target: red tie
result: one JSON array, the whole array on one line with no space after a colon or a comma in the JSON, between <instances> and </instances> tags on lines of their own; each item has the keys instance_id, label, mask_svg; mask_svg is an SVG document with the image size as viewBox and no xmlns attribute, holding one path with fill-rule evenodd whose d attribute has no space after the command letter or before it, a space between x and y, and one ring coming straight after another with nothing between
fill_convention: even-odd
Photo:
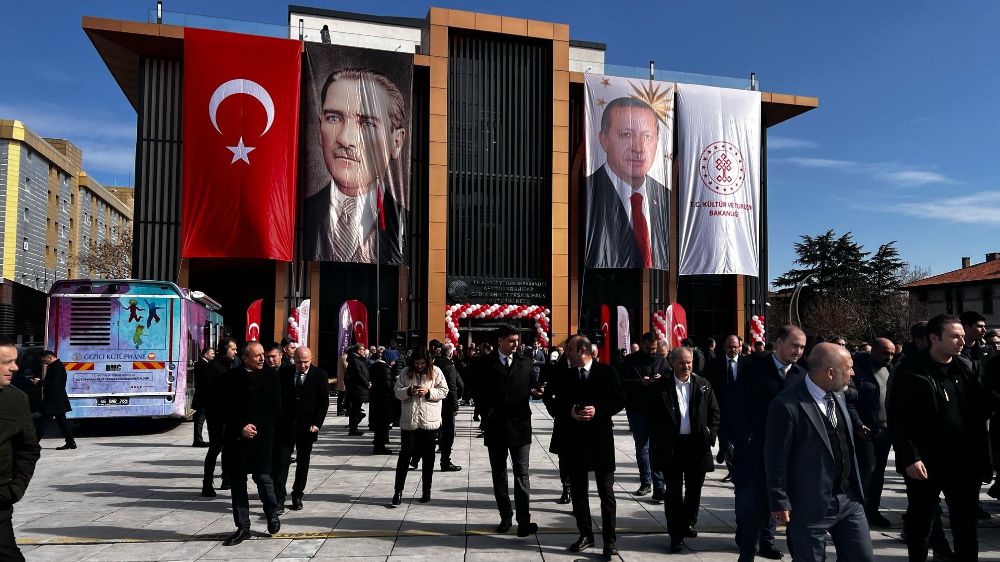
<instances>
[{"instance_id":1,"label":"red tie","mask_svg":"<svg viewBox=\"0 0 1000 562\"><path fill-rule=\"evenodd\" d=\"M641 255L643 260L643 268L652 268L652 262L649 231L646 219L643 213L643 196L637 192L631 195L630 200L633 232Z\"/></svg>"}]
</instances>

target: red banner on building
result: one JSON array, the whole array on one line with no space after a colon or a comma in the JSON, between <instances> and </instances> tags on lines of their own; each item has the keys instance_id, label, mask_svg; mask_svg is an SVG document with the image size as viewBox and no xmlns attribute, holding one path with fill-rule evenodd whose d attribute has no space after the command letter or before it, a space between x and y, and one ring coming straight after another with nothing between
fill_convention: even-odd
<instances>
[{"instance_id":1,"label":"red banner on building","mask_svg":"<svg viewBox=\"0 0 1000 562\"><path fill-rule=\"evenodd\" d=\"M673 303L668 307L667 314L670 319L671 335L671 347L678 347L682 346L682 341L688 337L686 314L685 310L679 303Z\"/></svg>"},{"instance_id":2,"label":"red banner on building","mask_svg":"<svg viewBox=\"0 0 1000 562\"><path fill-rule=\"evenodd\" d=\"M185 32L183 92L184 112L182 210L182 257L229 257L262 258L291 261L295 218L299 94L302 42L296 41L188 28Z\"/></svg>"},{"instance_id":3,"label":"red banner on building","mask_svg":"<svg viewBox=\"0 0 1000 562\"><path fill-rule=\"evenodd\" d=\"M260 341L260 330L261 316L262 298L252 302L248 308L246 314L246 334L245 341L249 342L256 341Z\"/></svg>"}]
</instances>

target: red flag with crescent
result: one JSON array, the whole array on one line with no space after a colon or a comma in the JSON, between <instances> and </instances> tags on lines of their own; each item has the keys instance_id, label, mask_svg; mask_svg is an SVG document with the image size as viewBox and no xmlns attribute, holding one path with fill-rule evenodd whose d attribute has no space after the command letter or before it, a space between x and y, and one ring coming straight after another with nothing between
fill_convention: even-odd
<instances>
[{"instance_id":1,"label":"red flag with crescent","mask_svg":"<svg viewBox=\"0 0 1000 562\"><path fill-rule=\"evenodd\" d=\"M672 303L668 308L668 317L670 318L671 338L671 347L678 347L682 345L682 341L688 337L686 313L683 307L677 303Z\"/></svg>"},{"instance_id":2,"label":"red flag with crescent","mask_svg":"<svg viewBox=\"0 0 1000 562\"><path fill-rule=\"evenodd\" d=\"M261 258L290 261L292 257L295 218L299 95L302 43L298 41L190 28L185 29L184 49L183 104L183 162L181 200L181 253L184 258L215 257Z\"/></svg>"},{"instance_id":3,"label":"red flag with crescent","mask_svg":"<svg viewBox=\"0 0 1000 562\"><path fill-rule=\"evenodd\" d=\"M339 316L338 345L338 356L343 353L346 348L354 344L361 344L368 347L368 326L367 307L359 300L347 300L341 307Z\"/></svg>"},{"instance_id":4,"label":"red flag with crescent","mask_svg":"<svg viewBox=\"0 0 1000 562\"><path fill-rule=\"evenodd\" d=\"M260 330L261 316L262 298L252 302L248 308L246 314L246 333L245 342L260 341Z\"/></svg>"}]
</instances>

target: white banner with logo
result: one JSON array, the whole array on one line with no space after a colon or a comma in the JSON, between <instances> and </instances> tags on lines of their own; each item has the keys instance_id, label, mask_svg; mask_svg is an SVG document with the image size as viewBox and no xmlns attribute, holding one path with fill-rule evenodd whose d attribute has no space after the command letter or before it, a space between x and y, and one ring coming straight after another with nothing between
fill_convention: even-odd
<instances>
[{"instance_id":1,"label":"white banner with logo","mask_svg":"<svg viewBox=\"0 0 1000 562\"><path fill-rule=\"evenodd\" d=\"M760 158L761 92L682 84L677 89L679 188L679 220L680 242L679 275L728 274L759 275Z\"/></svg>"},{"instance_id":2,"label":"white banner with logo","mask_svg":"<svg viewBox=\"0 0 1000 562\"><path fill-rule=\"evenodd\" d=\"M617 350L630 350L630 328L629 315L627 309L622 306L617 306L617 335L618 343Z\"/></svg>"}]
</instances>

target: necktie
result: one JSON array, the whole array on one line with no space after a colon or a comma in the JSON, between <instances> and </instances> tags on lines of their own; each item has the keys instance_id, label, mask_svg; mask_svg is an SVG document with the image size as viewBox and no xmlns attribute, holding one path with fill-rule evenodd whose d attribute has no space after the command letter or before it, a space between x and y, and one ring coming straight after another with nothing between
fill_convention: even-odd
<instances>
[{"instance_id":1,"label":"necktie","mask_svg":"<svg viewBox=\"0 0 1000 562\"><path fill-rule=\"evenodd\" d=\"M503 362L504 367L509 368L510 366L510 358L511 357L508 356L504 357Z\"/></svg>"},{"instance_id":2,"label":"necktie","mask_svg":"<svg viewBox=\"0 0 1000 562\"><path fill-rule=\"evenodd\" d=\"M355 217L357 210L357 197L346 197L340 206L337 221L337 243L338 253L340 261L351 261L359 245L359 239L358 230L355 224Z\"/></svg>"},{"instance_id":3,"label":"necktie","mask_svg":"<svg viewBox=\"0 0 1000 562\"><path fill-rule=\"evenodd\" d=\"M826 412L828 420L833 428L836 429L838 424L838 417L836 411L836 404L832 393L827 393L825 396L826 406L827 412Z\"/></svg>"},{"instance_id":4,"label":"necktie","mask_svg":"<svg viewBox=\"0 0 1000 562\"><path fill-rule=\"evenodd\" d=\"M305 373L301 372L298 372L296 378L296 384L299 388L300 387L304 384Z\"/></svg>"},{"instance_id":5,"label":"necktie","mask_svg":"<svg viewBox=\"0 0 1000 562\"><path fill-rule=\"evenodd\" d=\"M730 359L728 362L728 368L729 382L735 382L736 378L736 373L735 366L736 368L736 363L735 359Z\"/></svg>"},{"instance_id":6,"label":"necktie","mask_svg":"<svg viewBox=\"0 0 1000 562\"><path fill-rule=\"evenodd\" d=\"M586 381L587 379L587 370L584 368L579 368L579 376L581 381Z\"/></svg>"},{"instance_id":7,"label":"necktie","mask_svg":"<svg viewBox=\"0 0 1000 562\"><path fill-rule=\"evenodd\" d=\"M643 213L643 196L639 193L633 193L630 198L631 206L632 228L643 262L643 268L652 268L652 262L649 230L645 215Z\"/></svg>"}]
</instances>

